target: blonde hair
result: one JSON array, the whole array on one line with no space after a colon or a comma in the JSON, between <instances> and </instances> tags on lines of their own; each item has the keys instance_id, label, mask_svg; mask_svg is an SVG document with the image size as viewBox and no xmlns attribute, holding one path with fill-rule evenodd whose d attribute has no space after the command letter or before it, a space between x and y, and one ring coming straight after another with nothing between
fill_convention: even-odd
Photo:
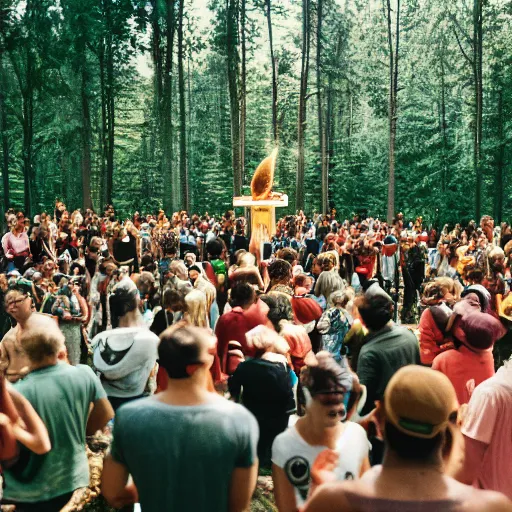
<instances>
[{"instance_id":1,"label":"blonde hair","mask_svg":"<svg viewBox=\"0 0 512 512\"><path fill-rule=\"evenodd\" d=\"M178 260L175 260L171 262L170 269L172 273L176 275L179 279L184 280L188 280L188 272L186 267L184 263L183 262Z\"/></svg>"},{"instance_id":2,"label":"blonde hair","mask_svg":"<svg viewBox=\"0 0 512 512\"><path fill-rule=\"evenodd\" d=\"M256 266L256 258L252 253L246 252L239 258L239 266L244 267L252 267Z\"/></svg>"},{"instance_id":3,"label":"blonde hair","mask_svg":"<svg viewBox=\"0 0 512 512\"><path fill-rule=\"evenodd\" d=\"M246 333L246 337L248 345L252 346L256 354L260 356L267 352L271 352L283 355L285 355L290 351L290 347L284 338L280 336L273 330L261 325L260 325Z\"/></svg>"},{"instance_id":4,"label":"blonde hair","mask_svg":"<svg viewBox=\"0 0 512 512\"><path fill-rule=\"evenodd\" d=\"M437 277L434 281L434 283L438 284L442 290L443 296L444 296L448 293L453 294L454 298L459 299L463 290L463 287L460 282L446 276Z\"/></svg>"},{"instance_id":5,"label":"blonde hair","mask_svg":"<svg viewBox=\"0 0 512 512\"><path fill-rule=\"evenodd\" d=\"M327 251L319 254L317 259L319 264L323 270L329 270L333 268L339 268L339 255L336 251L332 250L331 251Z\"/></svg>"},{"instance_id":6,"label":"blonde hair","mask_svg":"<svg viewBox=\"0 0 512 512\"><path fill-rule=\"evenodd\" d=\"M206 298L207 311L209 311L212 305L216 298L217 291L215 287L210 281L206 279L200 274L195 283L193 287L201 291L205 294Z\"/></svg>"},{"instance_id":7,"label":"blonde hair","mask_svg":"<svg viewBox=\"0 0 512 512\"><path fill-rule=\"evenodd\" d=\"M189 321L192 325L199 327L209 327L209 318L207 308L207 299L206 295L202 290L194 289L185 296L185 301L187 308L187 313Z\"/></svg>"}]
</instances>

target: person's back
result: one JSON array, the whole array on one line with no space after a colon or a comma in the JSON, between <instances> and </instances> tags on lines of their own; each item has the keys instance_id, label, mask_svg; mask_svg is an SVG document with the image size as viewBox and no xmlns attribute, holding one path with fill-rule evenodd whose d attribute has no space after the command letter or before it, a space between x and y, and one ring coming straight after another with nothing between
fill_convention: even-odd
<instances>
[{"instance_id":1,"label":"person's back","mask_svg":"<svg viewBox=\"0 0 512 512\"><path fill-rule=\"evenodd\" d=\"M27 504L27 510L47 511L61 509L75 489L89 486L89 469L85 444L85 436L103 428L108 420L112 418L113 412L99 381L90 368L83 365L71 366L58 360L65 357L64 337L52 320L43 317L37 320L37 324L22 336L21 342L31 362L32 371L15 385L16 390L26 397L47 428L51 444L50 453L39 455L21 449L19 459L5 474L6 489L4 499L18 504L17 509L24 511Z\"/></svg>"},{"instance_id":2,"label":"person's back","mask_svg":"<svg viewBox=\"0 0 512 512\"><path fill-rule=\"evenodd\" d=\"M382 398L388 382L397 370L409 364L418 364L420 360L418 343L415 336L409 329L392 324L370 337L369 341L361 348L358 359L358 373L361 383L367 387L368 395L366 405L363 410L363 414L369 413L374 406L374 401Z\"/></svg>"},{"instance_id":3,"label":"person's back","mask_svg":"<svg viewBox=\"0 0 512 512\"><path fill-rule=\"evenodd\" d=\"M55 365L32 372L16 385L16 389L27 398L48 428L52 449L48 454L38 455L26 452L20 458L19 464L11 468L6 474L6 488L5 497L19 501L41 501L54 498L56 489L61 494L89 484L88 464L85 448L85 433L90 404L103 396L99 382L89 367L82 365L72 366L65 363Z\"/></svg>"},{"instance_id":4,"label":"person's back","mask_svg":"<svg viewBox=\"0 0 512 512\"><path fill-rule=\"evenodd\" d=\"M209 403L192 406L177 406L164 403L154 398L147 398L125 405L117 411L112 450L112 457L128 467L137 487L142 510L159 512L163 510L176 511L227 511L230 479L233 469L238 466L249 467L252 463L252 454L247 441L257 430L254 419L245 408L219 397Z\"/></svg>"},{"instance_id":5,"label":"person's back","mask_svg":"<svg viewBox=\"0 0 512 512\"><path fill-rule=\"evenodd\" d=\"M394 478L390 475L383 477L381 467L375 467L363 475L360 480L348 483L344 482L324 485L304 510L304 512L329 512L337 510L347 512L512 512L512 504L502 495L495 492L478 490L458 482L449 476L441 475L434 480L425 481L426 473L417 480L413 478L401 479Z\"/></svg>"},{"instance_id":6,"label":"person's back","mask_svg":"<svg viewBox=\"0 0 512 512\"><path fill-rule=\"evenodd\" d=\"M461 405L468 403L476 386L494 375L494 360L491 352L475 353L465 346L461 346L458 350L452 349L439 354L434 360L432 368L445 374L453 384L457 394L458 400Z\"/></svg>"},{"instance_id":7,"label":"person's back","mask_svg":"<svg viewBox=\"0 0 512 512\"><path fill-rule=\"evenodd\" d=\"M490 314L478 312L467 313L458 323L458 329L454 332L458 337L460 347L456 350L452 350L439 354L434 360L432 368L442 372L450 379L456 391L460 405L468 403L476 386L494 375L494 361L492 348L496 340L502 335L503 331L501 322Z\"/></svg>"},{"instance_id":8,"label":"person's back","mask_svg":"<svg viewBox=\"0 0 512 512\"><path fill-rule=\"evenodd\" d=\"M322 486L309 500L303 512L324 512L338 510L346 512L443 512L512 511L512 503L502 494L474 489L457 481L447 474L454 459L461 460L460 443L460 432L457 426L458 404L454 388L446 376L434 370L415 365L411 365L399 370L388 383L378 418L384 426L383 432L386 449L383 464L368 471L358 482L344 482ZM316 467L316 474L329 473L329 468ZM322 481L327 481L324 475Z\"/></svg>"},{"instance_id":9,"label":"person's back","mask_svg":"<svg viewBox=\"0 0 512 512\"><path fill-rule=\"evenodd\" d=\"M512 500L512 484L510 476L510 459L512 455L512 438L510 434L512 421L512 363L509 361L492 377L481 384L476 388L469 402L462 429L465 438L466 450L465 468L461 471L467 472L461 480L483 489L490 489L502 492Z\"/></svg>"},{"instance_id":10,"label":"person's back","mask_svg":"<svg viewBox=\"0 0 512 512\"><path fill-rule=\"evenodd\" d=\"M256 483L257 473L256 449L258 434L257 422L250 412L241 406L225 400L213 392L210 371L216 351L215 339L207 330L188 326L176 326L168 329L162 334L158 350L160 364L165 368L168 378L168 388L155 396L124 405L116 414L111 453L105 460L102 482L102 492L109 503L116 508L139 501L144 512L178 511L211 512L241 512L247 508ZM128 481L131 473L134 485Z\"/></svg>"}]
</instances>

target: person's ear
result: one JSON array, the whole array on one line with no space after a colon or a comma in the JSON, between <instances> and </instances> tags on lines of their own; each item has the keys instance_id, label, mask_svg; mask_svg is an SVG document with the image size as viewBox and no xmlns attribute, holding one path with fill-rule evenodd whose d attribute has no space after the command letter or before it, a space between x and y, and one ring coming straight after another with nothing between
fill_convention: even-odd
<instances>
[{"instance_id":1,"label":"person's ear","mask_svg":"<svg viewBox=\"0 0 512 512\"><path fill-rule=\"evenodd\" d=\"M65 345L63 345L59 350L57 354L57 359L61 361L67 361L68 358L67 349Z\"/></svg>"},{"instance_id":2,"label":"person's ear","mask_svg":"<svg viewBox=\"0 0 512 512\"><path fill-rule=\"evenodd\" d=\"M203 364L192 364L186 366L186 370L187 374L191 377L199 368L203 366Z\"/></svg>"}]
</instances>

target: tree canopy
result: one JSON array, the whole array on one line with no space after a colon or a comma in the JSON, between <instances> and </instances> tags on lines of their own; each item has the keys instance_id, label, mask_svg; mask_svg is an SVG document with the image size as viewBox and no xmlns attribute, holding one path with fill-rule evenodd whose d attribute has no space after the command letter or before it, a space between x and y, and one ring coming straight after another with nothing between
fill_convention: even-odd
<instances>
[{"instance_id":1,"label":"tree canopy","mask_svg":"<svg viewBox=\"0 0 512 512\"><path fill-rule=\"evenodd\" d=\"M420 215L433 222L466 220L490 212L500 221L512 213L510 169L512 133L512 1L506 0L267 0L115 0L0 0L0 171L2 175L2 208L21 207L29 214L52 209L57 197L73 208L94 206L98 210L111 201L122 216L159 208L219 213L231 208L233 194L248 193L252 173L261 160L279 145L275 190L289 194L290 212L302 208L308 213L335 208L342 217L355 212L384 217L400 210L408 217Z\"/></svg>"}]
</instances>

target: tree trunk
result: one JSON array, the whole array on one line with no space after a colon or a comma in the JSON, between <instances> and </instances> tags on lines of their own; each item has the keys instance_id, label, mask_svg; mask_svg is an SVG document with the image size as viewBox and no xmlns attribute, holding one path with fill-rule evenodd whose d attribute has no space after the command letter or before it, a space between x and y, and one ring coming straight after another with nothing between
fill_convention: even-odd
<instances>
[{"instance_id":1,"label":"tree trunk","mask_svg":"<svg viewBox=\"0 0 512 512\"><path fill-rule=\"evenodd\" d=\"M180 110L180 167L181 201L180 207L188 211L189 209L189 198L187 164L187 139L186 116L185 88L184 73L184 62L185 58L183 48L184 43L183 38L183 28L184 0L179 0L178 27L178 86Z\"/></svg>"},{"instance_id":2,"label":"tree trunk","mask_svg":"<svg viewBox=\"0 0 512 512\"><path fill-rule=\"evenodd\" d=\"M100 179L99 180L101 190L100 193L100 199L102 203L100 209L104 207L108 203L107 196L107 188L104 180L106 175L106 166L108 150L107 140L108 134L107 98L106 85L105 58L105 40L103 34L100 39L99 50L100 82L101 108L101 135L100 133L101 142L100 146L101 156Z\"/></svg>"},{"instance_id":3,"label":"tree trunk","mask_svg":"<svg viewBox=\"0 0 512 512\"><path fill-rule=\"evenodd\" d=\"M242 189L242 183L240 171L240 108L238 92L238 58L237 39L238 27L237 4L236 0L228 0L227 11L227 56L228 84L230 104L231 132L231 137L234 196L240 196Z\"/></svg>"},{"instance_id":4,"label":"tree trunk","mask_svg":"<svg viewBox=\"0 0 512 512\"><path fill-rule=\"evenodd\" d=\"M298 157L296 183L296 189L295 206L297 211L303 210L305 205L304 188L305 164L305 157L304 144L306 124L306 119L307 89L309 69L310 31L310 7L309 0L302 0L302 33L301 66L301 76L299 98L297 137L298 145Z\"/></svg>"},{"instance_id":5,"label":"tree trunk","mask_svg":"<svg viewBox=\"0 0 512 512\"><path fill-rule=\"evenodd\" d=\"M482 131L483 86L482 69L482 49L483 39L482 0L474 0L473 13L473 65L475 98L475 112L474 135L474 171L476 180L475 193L475 211L476 219L479 220L481 216L482 182L481 155Z\"/></svg>"},{"instance_id":6,"label":"tree trunk","mask_svg":"<svg viewBox=\"0 0 512 512\"><path fill-rule=\"evenodd\" d=\"M334 83L334 72L332 65L328 75L328 82L326 103L325 136L325 145L326 156L325 154L327 173L331 171L332 162L334 155L334 148L333 143L335 135L334 102L335 104L333 81ZM334 69L338 69L340 65L340 60L342 44L342 33L340 29L338 34L335 59L334 64ZM327 190L329 187L329 183L327 180Z\"/></svg>"},{"instance_id":7,"label":"tree trunk","mask_svg":"<svg viewBox=\"0 0 512 512\"><path fill-rule=\"evenodd\" d=\"M115 127L115 102L114 79L114 63L112 43L112 35L109 30L107 34L106 47L106 75L107 81L106 85L107 107L107 137L106 186L106 197L108 205L113 203L113 186L114 164L114 149Z\"/></svg>"},{"instance_id":8,"label":"tree trunk","mask_svg":"<svg viewBox=\"0 0 512 512\"><path fill-rule=\"evenodd\" d=\"M191 102L192 104L191 83L191 71L192 49L188 48L187 67L187 81L188 113L188 129L187 144L188 166L188 177L195 171L194 150L194 146L192 136L192 109ZM193 196L192 189L189 184L189 193L188 200L190 209L195 210L195 197Z\"/></svg>"},{"instance_id":9,"label":"tree trunk","mask_svg":"<svg viewBox=\"0 0 512 512\"><path fill-rule=\"evenodd\" d=\"M151 4L153 9L152 16L152 55L155 68L154 79L154 87L155 117L158 127L160 126L160 119L162 95L162 83L163 67L161 46L161 34L160 21L159 0L152 0Z\"/></svg>"},{"instance_id":10,"label":"tree trunk","mask_svg":"<svg viewBox=\"0 0 512 512\"><path fill-rule=\"evenodd\" d=\"M495 198L494 217L498 225L502 222L503 206L503 192L504 186L503 173L505 161L505 143L504 128L503 105L503 90L501 85L497 92L498 96L498 138L499 142L497 159L496 164L495 189Z\"/></svg>"},{"instance_id":11,"label":"tree trunk","mask_svg":"<svg viewBox=\"0 0 512 512\"><path fill-rule=\"evenodd\" d=\"M399 45L400 21L400 0L397 0L395 41L393 41L392 26L392 13L390 0L387 0L388 43L389 49L389 66L390 76L389 99L389 166L388 189L387 222L390 223L395 215L395 156L398 104L397 96L398 90L398 67Z\"/></svg>"},{"instance_id":12,"label":"tree trunk","mask_svg":"<svg viewBox=\"0 0 512 512\"><path fill-rule=\"evenodd\" d=\"M444 197L447 187L447 171L448 173L447 165L448 143L447 132L446 109L446 98L445 75L444 50L444 43L442 47L441 64L441 122L442 144L442 157L443 159L441 173L441 192Z\"/></svg>"},{"instance_id":13,"label":"tree trunk","mask_svg":"<svg viewBox=\"0 0 512 512\"><path fill-rule=\"evenodd\" d=\"M32 187L34 179L32 164L33 149L32 145L33 141L33 105L34 87L33 83L34 69L33 55L30 48L26 48L27 56L25 82L25 88L22 92L23 126L23 163L24 185L24 198L25 214L31 218L32 216ZM27 2L27 11L29 8L30 2Z\"/></svg>"},{"instance_id":14,"label":"tree trunk","mask_svg":"<svg viewBox=\"0 0 512 512\"><path fill-rule=\"evenodd\" d=\"M2 169L3 199L3 212L0 224L3 227L4 219L4 214L8 210L10 203L9 169L10 158L9 145L7 130L7 116L4 96L6 89L6 85L4 77L5 71L3 65L3 49L0 44L0 128L2 148Z\"/></svg>"},{"instance_id":15,"label":"tree trunk","mask_svg":"<svg viewBox=\"0 0 512 512\"><path fill-rule=\"evenodd\" d=\"M87 83L88 85L88 78L86 58L85 43L81 47L81 95L82 117L81 137L82 141L81 173L82 189L82 204L84 211L89 208L92 208L91 187L91 168L92 164L91 153L91 141L92 133Z\"/></svg>"},{"instance_id":16,"label":"tree trunk","mask_svg":"<svg viewBox=\"0 0 512 512\"><path fill-rule=\"evenodd\" d=\"M240 11L241 26L240 30L241 36L241 65L240 88L240 155L239 153L240 165L241 187L243 188L245 181L245 156L246 134L246 63L246 0L240 0Z\"/></svg>"},{"instance_id":17,"label":"tree trunk","mask_svg":"<svg viewBox=\"0 0 512 512\"><path fill-rule=\"evenodd\" d=\"M272 75L272 122L274 142L276 145L278 142L278 118L277 107L278 95L277 72L277 66L274 53L272 24L271 15L271 0L265 0L266 13L268 30Z\"/></svg>"},{"instance_id":18,"label":"tree trunk","mask_svg":"<svg viewBox=\"0 0 512 512\"><path fill-rule=\"evenodd\" d=\"M174 12L174 0L168 0L167 4L166 19L167 23L165 68L163 80L163 94L161 120L162 124L161 139L161 145L163 157L162 163L163 169L163 187L164 195L163 200L164 210L169 213L176 211L179 206L176 200L176 195L178 195L176 179L173 170L173 135L172 112L172 81L173 51L175 27Z\"/></svg>"},{"instance_id":19,"label":"tree trunk","mask_svg":"<svg viewBox=\"0 0 512 512\"><path fill-rule=\"evenodd\" d=\"M326 146L327 140L324 122L324 95L322 79L322 33L323 11L323 0L318 0L317 5L317 44L316 65L317 95L318 136L319 141L321 168L321 180L322 184L321 193L322 213L328 213L329 205L328 161Z\"/></svg>"}]
</instances>

